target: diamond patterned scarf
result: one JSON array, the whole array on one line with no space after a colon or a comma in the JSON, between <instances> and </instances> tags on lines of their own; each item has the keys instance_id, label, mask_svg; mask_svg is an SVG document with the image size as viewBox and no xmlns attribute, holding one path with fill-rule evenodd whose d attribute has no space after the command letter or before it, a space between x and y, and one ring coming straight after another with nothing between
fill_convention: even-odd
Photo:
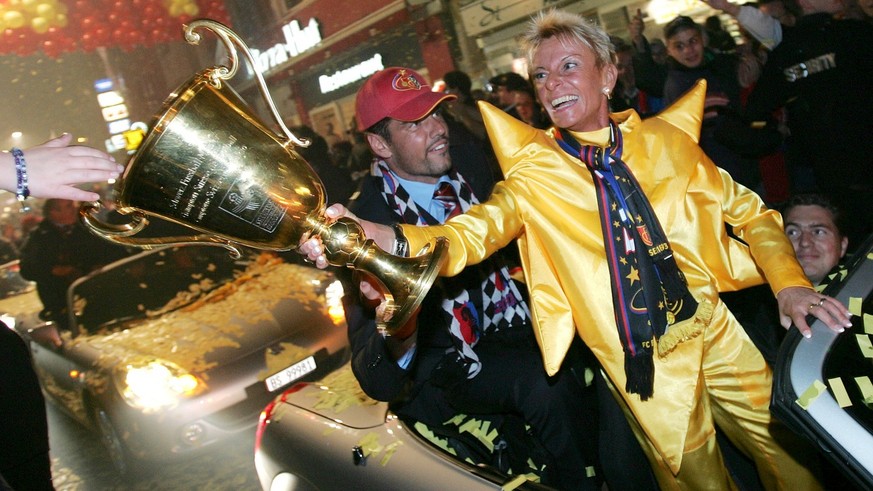
<instances>
[{"instance_id":1,"label":"diamond patterned scarf","mask_svg":"<svg viewBox=\"0 0 873 491\"><path fill-rule=\"evenodd\" d=\"M528 324L531 318L527 305L510 274L508 267L496 255L480 265L482 281L480 289L454 288L446 287L447 291L458 292L455 296L445 298L442 303L445 319L456 349L467 369L468 378L474 378L481 369L481 362L473 349L480 336L513 326ZM383 161L376 160L371 170L372 174L382 178L383 185L382 194L386 202L397 214L401 223L423 226L441 224L426 209L420 209ZM457 196L461 212L465 212L474 204L479 202L468 183L453 169L449 174L450 182ZM472 295L481 295L481 303L473 300ZM443 283L450 283L451 279L444 279ZM479 313L476 304L482 305Z\"/></svg>"}]
</instances>

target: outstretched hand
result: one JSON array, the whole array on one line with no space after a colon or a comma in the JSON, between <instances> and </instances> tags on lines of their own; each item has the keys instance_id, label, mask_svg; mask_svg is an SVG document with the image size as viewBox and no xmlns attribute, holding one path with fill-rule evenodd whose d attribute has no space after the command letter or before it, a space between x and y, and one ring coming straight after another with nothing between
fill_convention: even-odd
<instances>
[{"instance_id":1,"label":"outstretched hand","mask_svg":"<svg viewBox=\"0 0 873 491\"><path fill-rule=\"evenodd\" d=\"M93 201L99 199L99 194L79 189L73 185L89 182L98 182L116 178L124 169L108 154L88 146L70 145L73 135L66 133L64 135L23 151L26 165L30 195L39 198L56 198L83 201ZM0 172L0 187L15 193L17 182L14 161L10 154L7 160L3 160Z\"/></svg>"},{"instance_id":2,"label":"outstretched hand","mask_svg":"<svg viewBox=\"0 0 873 491\"><path fill-rule=\"evenodd\" d=\"M845 328L852 326L850 319L851 315L846 307L836 299L821 294L812 289L803 287L788 287L779 292L777 296L781 323L784 328L789 329L793 323L805 338L810 338L812 334L806 319L807 315L812 315L824 322L830 329L836 332L843 332Z\"/></svg>"},{"instance_id":3,"label":"outstretched hand","mask_svg":"<svg viewBox=\"0 0 873 491\"><path fill-rule=\"evenodd\" d=\"M382 249L389 252L393 251L395 236L391 227L360 219L339 203L326 208L325 215L331 222L343 217L349 218L360 224L367 239L371 239ZM302 237L297 251L320 269L324 269L329 265L320 235Z\"/></svg>"}]
</instances>

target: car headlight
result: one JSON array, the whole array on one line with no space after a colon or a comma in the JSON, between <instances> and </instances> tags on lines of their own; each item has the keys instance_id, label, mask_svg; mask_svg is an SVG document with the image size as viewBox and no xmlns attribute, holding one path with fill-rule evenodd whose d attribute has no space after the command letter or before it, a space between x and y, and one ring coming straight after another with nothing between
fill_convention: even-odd
<instances>
[{"instance_id":1,"label":"car headlight","mask_svg":"<svg viewBox=\"0 0 873 491\"><path fill-rule=\"evenodd\" d=\"M344 290L342 284L338 279L329 285L328 286L325 291L325 299L328 315L337 327L345 322L345 317L344 308L342 303L342 299L344 295Z\"/></svg>"},{"instance_id":2,"label":"car headlight","mask_svg":"<svg viewBox=\"0 0 873 491\"><path fill-rule=\"evenodd\" d=\"M153 412L172 408L176 406L181 398L191 397L200 393L205 389L205 384L196 377L172 362L156 359L138 359L125 361L116 367L115 380L120 392L128 403L132 406L140 409L144 412Z\"/></svg>"}]
</instances>

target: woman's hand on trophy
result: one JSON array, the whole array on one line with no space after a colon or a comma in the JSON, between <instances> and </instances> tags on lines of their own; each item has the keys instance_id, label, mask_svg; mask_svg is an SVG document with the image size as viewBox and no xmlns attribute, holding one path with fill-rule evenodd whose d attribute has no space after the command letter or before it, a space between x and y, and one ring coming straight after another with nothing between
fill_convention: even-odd
<instances>
[{"instance_id":1,"label":"woman's hand on trophy","mask_svg":"<svg viewBox=\"0 0 873 491\"><path fill-rule=\"evenodd\" d=\"M395 236L393 229L386 225L382 225L360 219L339 203L326 208L325 215L330 221L335 221L341 218L351 219L360 225L367 239L372 239L382 250L393 251ZM320 269L326 268L329 264L321 236L315 235L303 238L297 251Z\"/></svg>"}]
</instances>

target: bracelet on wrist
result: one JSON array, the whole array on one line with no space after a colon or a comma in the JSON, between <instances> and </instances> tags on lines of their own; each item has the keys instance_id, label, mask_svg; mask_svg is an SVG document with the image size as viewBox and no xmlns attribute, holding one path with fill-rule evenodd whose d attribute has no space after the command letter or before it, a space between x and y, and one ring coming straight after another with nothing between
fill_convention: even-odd
<instances>
[{"instance_id":1,"label":"bracelet on wrist","mask_svg":"<svg viewBox=\"0 0 873 491\"><path fill-rule=\"evenodd\" d=\"M393 254L397 256L408 257L409 253L409 244L407 240L403 234L402 227L396 223L392 225L395 235L394 249Z\"/></svg>"},{"instance_id":2,"label":"bracelet on wrist","mask_svg":"<svg viewBox=\"0 0 873 491\"><path fill-rule=\"evenodd\" d=\"M12 147L10 151L14 159L16 174L16 196L19 201L22 202L27 199L30 195L28 184L28 178L25 158L22 150L16 147Z\"/></svg>"}]
</instances>

